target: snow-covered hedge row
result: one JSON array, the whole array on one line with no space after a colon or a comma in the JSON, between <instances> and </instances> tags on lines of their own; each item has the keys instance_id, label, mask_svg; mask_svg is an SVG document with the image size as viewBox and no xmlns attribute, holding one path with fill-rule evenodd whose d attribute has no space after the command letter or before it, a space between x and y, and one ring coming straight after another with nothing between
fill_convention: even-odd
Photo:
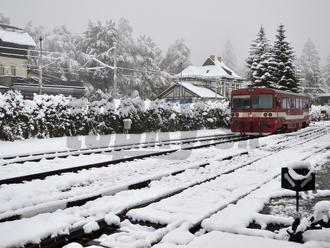
<instances>
[{"instance_id":1,"label":"snow-covered hedge row","mask_svg":"<svg viewBox=\"0 0 330 248\"><path fill-rule=\"evenodd\" d=\"M40 138L49 137L74 136L79 135L119 133L123 132L123 119L128 118L132 119L132 128L131 132L135 133L155 131L177 131L194 130L202 128L208 128L229 127L229 112L227 103L208 103L200 102L193 104L187 104L181 105L173 103L166 103L162 101L153 101L149 102L146 108L145 102L137 98L132 99L128 98L121 99L120 103L114 101L109 97L103 95L102 97L94 100L89 100L85 98L75 99L59 95L57 96L35 95L33 100L24 100L20 93L11 91L4 94L0 94L0 140L9 140L24 139L32 137L36 137Z\"/></svg>"},{"instance_id":2,"label":"snow-covered hedge row","mask_svg":"<svg viewBox=\"0 0 330 248\"><path fill-rule=\"evenodd\" d=\"M319 121L324 119L329 119L330 113L330 106L324 106L316 105L312 105L310 111L310 120L313 121ZM321 113L322 110L325 110L327 114L326 115L322 114Z\"/></svg>"}]
</instances>

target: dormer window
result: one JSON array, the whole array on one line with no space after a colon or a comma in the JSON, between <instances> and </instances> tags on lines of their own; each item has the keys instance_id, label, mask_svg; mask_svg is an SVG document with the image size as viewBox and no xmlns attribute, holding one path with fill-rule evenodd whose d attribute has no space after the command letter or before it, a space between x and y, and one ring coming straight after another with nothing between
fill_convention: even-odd
<instances>
[{"instance_id":1,"label":"dormer window","mask_svg":"<svg viewBox=\"0 0 330 248\"><path fill-rule=\"evenodd\" d=\"M232 75L232 72L225 68L221 66L222 68L228 75Z\"/></svg>"}]
</instances>

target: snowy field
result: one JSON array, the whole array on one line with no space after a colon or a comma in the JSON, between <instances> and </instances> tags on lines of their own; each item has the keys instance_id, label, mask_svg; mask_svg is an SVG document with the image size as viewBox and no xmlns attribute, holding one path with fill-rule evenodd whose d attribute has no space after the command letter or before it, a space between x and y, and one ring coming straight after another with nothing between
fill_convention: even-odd
<instances>
[{"instance_id":1,"label":"snowy field","mask_svg":"<svg viewBox=\"0 0 330 248\"><path fill-rule=\"evenodd\" d=\"M0 223L1 242L0 247L17 247L32 243L37 243L48 237L65 234L74 228L82 227L86 234L99 229L98 222L101 218L109 225L119 225L119 231L113 234L104 234L87 247L152 247L164 248L181 247L223 247L314 247L330 247L330 230L307 231L304 237L305 244L289 243L285 228L275 232L267 230L267 225L276 223L289 227L293 221L292 216L267 215L260 213L264 206L272 198L292 194L287 190L280 189L280 168L292 163L302 161L310 163L316 171L330 161L330 122L320 122L294 133L274 135L252 140L229 143L186 151L180 150L171 154L116 164L107 167L97 168L47 177L42 180L36 180L15 184L0 185L0 220L17 215L22 218ZM112 159L113 153L85 155L9 165L0 167L0 178L17 176L41 170L40 168L52 169ZM68 150L68 137L42 140L30 140L14 142L0 142L2 156L24 153L37 153ZM202 130L197 132L131 135L97 137L110 145L125 144L155 140L202 136L226 133L226 130ZM78 137L82 148L102 146L94 138ZM89 197L96 197L83 204L70 206L68 203ZM163 148L135 149L129 153L155 151ZM330 189L320 189L315 194L321 193L325 197L330 197ZM261 229L248 228L252 222L259 224ZM66 248L83 247L77 243L70 243ZM145 186L134 188L129 187L148 181ZM189 230L197 227L197 231L192 234ZM143 223L154 223L150 227Z\"/></svg>"}]
</instances>

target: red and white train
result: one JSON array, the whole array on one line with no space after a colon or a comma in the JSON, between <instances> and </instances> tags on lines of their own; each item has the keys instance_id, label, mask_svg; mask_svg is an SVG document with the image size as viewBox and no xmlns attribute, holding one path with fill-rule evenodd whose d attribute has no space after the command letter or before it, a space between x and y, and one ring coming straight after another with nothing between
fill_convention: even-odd
<instances>
[{"instance_id":1,"label":"red and white train","mask_svg":"<svg viewBox=\"0 0 330 248\"><path fill-rule=\"evenodd\" d=\"M309 125L309 116L310 98L304 95L271 89L265 88L245 88L232 91L231 96L231 131L235 133L239 133L243 135L266 135L278 132L298 130Z\"/></svg>"}]
</instances>

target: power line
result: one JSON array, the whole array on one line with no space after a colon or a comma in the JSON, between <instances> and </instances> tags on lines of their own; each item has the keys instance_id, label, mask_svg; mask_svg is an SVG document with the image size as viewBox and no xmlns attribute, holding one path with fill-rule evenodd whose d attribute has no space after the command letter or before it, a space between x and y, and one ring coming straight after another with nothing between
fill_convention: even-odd
<instances>
[{"instance_id":1,"label":"power line","mask_svg":"<svg viewBox=\"0 0 330 248\"><path fill-rule=\"evenodd\" d=\"M110 66L99 60L93 56L88 54L85 54L93 60L101 64L103 66L98 67L94 67L86 68L82 67L78 69L67 68L63 67L60 69L65 70L69 70L69 72L77 71L82 72L80 71L85 71L87 72L91 70L95 70L104 69L108 68L113 70L115 68L114 66ZM145 70L123 67L116 66L117 69L124 70L133 71L143 73L149 72L152 73L160 73L160 71L152 70ZM26 55L15 53L6 53L0 52L0 55L17 56L27 58L40 58L40 56ZM43 56L43 58L54 60L56 60L50 64L53 64L57 62L57 61L61 59L68 60L67 58L59 57L57 57ZM1 48L5 48L14 49L16 48L12 48L1 46L0 47ZM114 47L111 47L111 48L106 51L108 52L114 49ZM21 49L21 48L17 50L19 50L32 51L28 49ZM67 55L68 54L64 53L55 52L53 53L63 54ZM88 61L84 64L86 65L91 61ZM27 65L29 66L33 66L35 65L29 64Z\"/></svg>"}]
</instances>

